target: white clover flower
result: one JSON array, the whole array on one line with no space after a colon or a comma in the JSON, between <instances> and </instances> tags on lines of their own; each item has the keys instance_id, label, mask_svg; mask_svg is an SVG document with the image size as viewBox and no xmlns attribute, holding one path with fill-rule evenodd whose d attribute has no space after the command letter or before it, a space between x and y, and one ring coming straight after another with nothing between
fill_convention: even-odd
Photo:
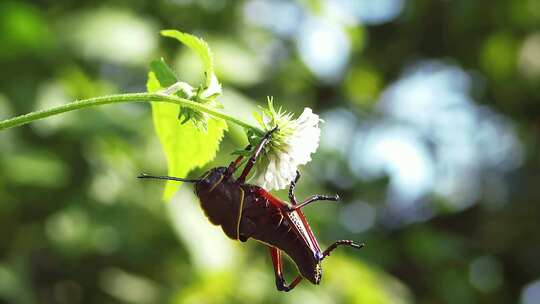
<instances>
[{"instance_id":1,"label":"white clover flower","mask_svg":"<svg viewBox=\"0 0 540 304\"><path fill-rule=\"evenodd\" d=\"M167 95L172 95L177 93L178 92L182 92L185 96L188 99L192 98L195 94L195 90L192 86L185 82L177 82L172 85L157 92L158 94Z\"/></svg>"},{"instance_id":2,"label":"white clover flower","mask_svg":"<svg viewBox=\"0 0 540 304\"><path fill-rule=\"evenodd\" d=\"M217 96L222 94L222 87L216 76L213 73L211 77L210 83L206 89L205 89L201 95L202 99L212 99L216 97Z\"/></svg>"},{"instance_id":3,"label":"white clover flower","mask_svg":"<svg viewBox=\"0 0 540 304\"><path fill-rule=\"evenodd\" d=\"M263 109L263 115L258 117L259 122L266 131L270 130L277 126L279 130L274 133L266 149L266 155L262 157L257 166L257 173L255 177L255 183L268 190L277 190L287 188L290 183L296 176L297 166L307 164L311 159L311 154L317 150L321 133L318 123L322 121L317 114L314 114L310 108L305 108L302 114L296 119L292 119L292 114L286 113L280 109L277 111L274 110L272 100L268 100L268 109Z\"/></svg>"},{"instance_id":4,"label":"white clover flower","mask_svg":"<svg viewBox=\"0 0 540 304\"><path fill-rule=\"evenodd\" d=\"M185 98L192 99L196 94L196 89L187 83L179 81L168 87L161 90L156 93L166 95L172 95L178 92L182 92ZM209 86L201 92L200 97L204 100L212 100L216 97L222 94L222 87L215 75L212 75Z\"/></svg>"}]
</instances>

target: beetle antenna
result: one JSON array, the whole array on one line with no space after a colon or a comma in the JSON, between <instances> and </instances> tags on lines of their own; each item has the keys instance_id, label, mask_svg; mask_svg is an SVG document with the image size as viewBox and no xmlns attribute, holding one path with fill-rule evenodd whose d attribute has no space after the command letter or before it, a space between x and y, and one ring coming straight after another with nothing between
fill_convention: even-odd
<instances>
[{"instance_id":1,"label":"beetle antenna","mask_svg":"<svg viewBox=\"0 0 540 304\"><path fill-rule=\"evenodd\" d=\"M137 177L140 178L158 179L167 180L178 181L191 183L195 183L201 181L201 179L188 179L175 177L167 176L154 176L143 173L142 173Z\"/></svg>"}]
</instances>

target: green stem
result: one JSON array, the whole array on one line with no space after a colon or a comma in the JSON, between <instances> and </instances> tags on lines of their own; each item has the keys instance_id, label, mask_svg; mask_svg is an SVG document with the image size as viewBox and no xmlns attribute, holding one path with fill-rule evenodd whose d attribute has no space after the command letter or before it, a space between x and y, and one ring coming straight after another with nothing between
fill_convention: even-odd
<instances>
[{"instance_id":1,"label":"green stem","mask_svg":"<svg viewBox=\"0 0 540 304\"><path fill-rule=\"evenodd\" d=\"M96 106L115 103L134 102L167 102L190 108L194 110L204 112L217 118L220 118L234 123L245 128L250 129L261 135L264 134L264 131L242 120L221 112L215 110L202 104L174 96L164 95L152 93L130 93L126 94L111 95L75 101L67 104L52 108L33 112L5 120L0 122L0 130L6 129L23 125L34 121L40 119L70 111Z\"/></svg>"}]
</instances>

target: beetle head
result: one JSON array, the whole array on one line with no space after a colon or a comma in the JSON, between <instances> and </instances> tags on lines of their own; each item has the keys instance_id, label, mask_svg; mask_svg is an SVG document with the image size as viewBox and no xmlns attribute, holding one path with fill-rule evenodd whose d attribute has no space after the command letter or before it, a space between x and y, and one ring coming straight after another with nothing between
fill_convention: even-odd
<instances>
[{"instance_id":1,"label":"beetle head","mask_svg":"<svg viewBox=\"0 0 540 304\"><path fill-rule=\"evenodd\" d=\"M216 186L224 179L227 168L225 167L217 167L211 169L202 175L201 179L196 183L195 188L198 193L206 191L210 191Z\"/></svg>"}]
</instances>

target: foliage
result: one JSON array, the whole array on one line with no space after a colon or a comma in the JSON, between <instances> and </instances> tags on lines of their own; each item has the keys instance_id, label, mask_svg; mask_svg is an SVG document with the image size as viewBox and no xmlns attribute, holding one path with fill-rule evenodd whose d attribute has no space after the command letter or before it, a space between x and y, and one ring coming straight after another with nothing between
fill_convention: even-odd
<instances>
[{"instance_id":1,"label":"foliage","mask_svg":"<svg viewBox=\"0 0 540 304\"><path fill-rule=\"evenodd\" d=\"M364 303L376 302L441 303L538 303L537 290L540 268L539 202L540 197L538 135L540 68L538 61L540 13L536 0L500 1L371 1L109 1L24 1L0 0L0 120L77 100L124 92L145 92L149 62L158 57L166 58L174 77L193 84L193 92L208 87L204 64L195 50L180 47L176 39L159 39L159 28L174 28L206 38L214 54L214 72L226 89L216 101L224 102L223 112L247 118L270 95L287 110L299 114L304 107L312 107L323 119L321 145L312 162L303 169L297 192L299 199L315 194L340 194L340 204L316 204L304 210L322 247L341 237L367 242L360 252L339 249L323 263L323 278L319 287L303 282L291 294L276 293L270 261L264 246L250 241L244 244L226 239L203 215L190 187L183 185L168 204L161 204L162 183L136 180L138 173L166 173L168 163L152 126L152 115L147 104L118 104L72 112L0 133L0 303ZM226 135L214 160L191 170L190 176L199 176L209 167L230 163L230 152L243 147ZM287 280L295 275L294 266L286 262ZM202 132L189 121L181 126ZM175 115L180 115L177 105L170 106Z\"/></svg>"},{"instance_id":2,"label":"foliage","mask_svg":"<svg viewBox=\"0 0 540 304\"><path fill-rule=\"evenodd\" d=\"M214 159L224 132L228 126L222 119L208 118L198 112L175 105L153 102L152 107L153 118L155 128L166 155L168 164L168 175L184 177L193 169L203 166ZM211 103L215 96L211 95L203 99L204 92L212 86L220 86L214 73L212 54L207 44L202 40L191 35L172 30L162 31L164 36L174 37L198 53L204 64L206 79L204 84L198 89L198 93L193 96L186 96L182 93L179 97L188 97L205 104ZM149 92L156 92L173 85L179 81L169 67L162 61L153 61L152 70L148 77L147 88ZM178 188L180 183L168 181L164 193L164 199L169 200Z\"/></svg>"}]
</instances>

